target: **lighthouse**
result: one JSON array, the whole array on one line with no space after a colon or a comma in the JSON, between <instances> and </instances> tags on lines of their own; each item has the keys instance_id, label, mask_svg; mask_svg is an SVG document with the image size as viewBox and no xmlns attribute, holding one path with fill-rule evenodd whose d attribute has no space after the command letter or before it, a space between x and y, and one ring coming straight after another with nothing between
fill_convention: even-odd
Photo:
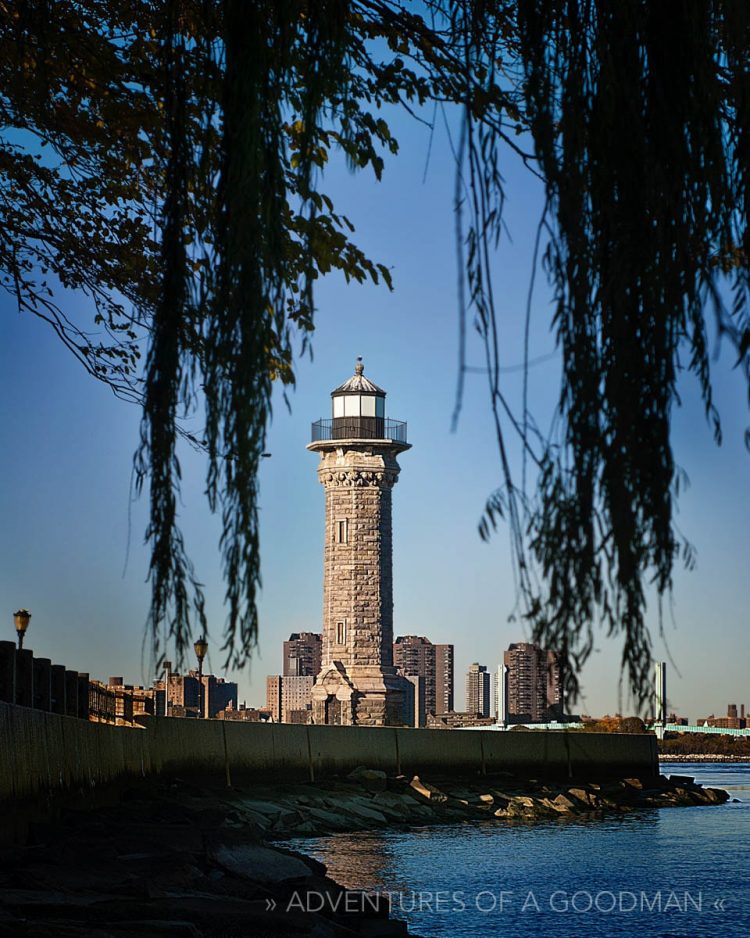
<instances>
[{"instance_id":1,"label":"lighthouse","mask_svg":"<svg viewBox=\"0 0 750 938\"><path fill-rule=\"evenodd\" d=\"M385 418L385 391L366 378L362 358L357 359L354 375L332 392L331 418L313 422L310 450L320 454L318 477L325 491L325 522L322 667L312 690L312 721L317 724L395 726L403 722L402 680L393 666L392 491L401 470L396 458L408 448L405 422Z\"/></svg>"}]
</instances>

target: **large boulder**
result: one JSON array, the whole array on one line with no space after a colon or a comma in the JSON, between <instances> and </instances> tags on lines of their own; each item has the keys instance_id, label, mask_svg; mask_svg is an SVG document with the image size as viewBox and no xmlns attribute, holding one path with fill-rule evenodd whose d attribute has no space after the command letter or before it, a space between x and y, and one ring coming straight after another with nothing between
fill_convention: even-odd
<instances>
[{"instance_id":1,"label":"large boulder","mask_svg":"<svg viewBox=\"0 0 750 938\"><path fill-rule=\"evenodd\" d=\"M669 782L674 785L681 787L688 787L693 786L695 781L694 777L682 775L675 775L669 775Z\"/></svg>"},{"instance_id":2,"label":"large boulder","mask_svg":"<svg viewBox=\"0 0 750 938\"><path fill-rule=\"evenodd\" d=\"M412 779L410 785L413 792L418 796L433 803L442 803L447 801L448 796L437 788L426 782L421 781L419 777L415 775Z\"/></svg>"},{"instance_id":3,"label":"large boulder","mask_svg":"<svg viewBox=\"0 0 750 938\"><path fill-rule=\"evenodd\" d=\"M578 787L573 787L568 790L568 796L588 806L592 807L596 806L598 800L596 795L586 789Z\"/></svg>"},{"instance_id":4,"label":"large boulder","mask_svg":"<svg viewBox=\"0 0 750 938\"><path fill-rule=\"evenodd\" d=\"M386 790L388 783L386 772L365 767L360 765L348 774L347 779L361 785L367 790L371 792L381 792Z\"/></svg>"},{"instance_id":5,"label":"large boulder","mask_svg":"<svg viewBox=\"0 0 750 938\"><path fill-rule=\"evenodd\" d=\"M312 865L298 857L273 849L255 844L229 844L221 843L212 850L213 861L227 871L255 882L264 883L277 883L309 877L316 871Z\"/></svg>"},{"instance_id":6,"label":"large boulder","mask_svg":"<svg viewBox=\"0 0 750 938\"><path fill-rule=\"evenodd\" d=\"M577 802L566 794L562 793L551 799L543 799L547 805L558 813L574 813L579 806Z\"/></svg>"},{"instance_id":7,"label":"large boulder","mask_svg":"<svg viewBox=\"0 0 750 938\"><path fill-rule=\"evenodd\" d=\"M379 811L369 806L364 805L352 798L343 797L338 802L337 809L342 815L354 818L358 823L368 827L373 825L378 826L383 826L387 823L384 814Z\"/></svg>"}]
</instances>

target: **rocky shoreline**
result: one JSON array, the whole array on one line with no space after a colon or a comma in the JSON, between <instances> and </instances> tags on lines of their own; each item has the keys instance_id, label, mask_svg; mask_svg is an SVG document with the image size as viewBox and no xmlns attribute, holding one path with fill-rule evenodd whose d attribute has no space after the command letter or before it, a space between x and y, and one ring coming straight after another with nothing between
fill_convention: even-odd
<instances>
[{"instance_id":1,"label":"rocky shoreline","mask_svg":"<svg viewBox=\"0 0 750 938\"><path fill-rule=\"evenodd\" d=\"M318 783L228 789L176 780L138 785L124 791L118 804L87 811L67 811L57 822L31 826L26 846L0 849L0 938L141 938L146 935L158 938L256 938L307 935L317 938L383 938L409 934L405 923L390 918L385 899L346 889L328 877L322 864L284 847L284 839L349 831L465 823L525 824L595 817L656 807L721 804L729 798L726 792L697 785L692 778L681 776L567 784L549 781L519 779L507 774L459 779L391 777L363 766L344 778Z\"/></svg>"},{"instance_id":2,"label":"rocky shoreline","mask_svg":"<svg viewBox=\"0 0 750 938\"><path fill-rule=\"evenodd\" d=\"M251 814L255 824L266 825L265 832L276 837L316 835L402 825L406 826L483 820L510 821L533 821L628 812L645 808L719 804L729 799L725 791L697 785L692 777L677 775L646 780L631 778L608 782L580 782L570 785L552 781L520 779L508 774L460 779L434 777L429 782L416 776L410 780L404 777L390 778L384 773L362 767L343 780L329 783L319 792L293 791L274 799L274 805L245 799L242 810Z\"/></svg>"}]
</instances>

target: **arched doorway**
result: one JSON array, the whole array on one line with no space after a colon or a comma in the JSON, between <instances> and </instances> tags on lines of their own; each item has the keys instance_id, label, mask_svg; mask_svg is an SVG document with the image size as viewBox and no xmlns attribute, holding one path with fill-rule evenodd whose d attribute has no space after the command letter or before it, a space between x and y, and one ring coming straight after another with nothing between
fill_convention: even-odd
<instances>
[{"instance_id":1,"label":"arched doorway","mask_svg":"<svg viewBox=\"0 0 750 938\"><path fill-rule=\"evenodd\" d=\"M325 725L341 725L342 721L342 702L334 695L328 695L325 704Z\"/></svg>"}]
</instances>

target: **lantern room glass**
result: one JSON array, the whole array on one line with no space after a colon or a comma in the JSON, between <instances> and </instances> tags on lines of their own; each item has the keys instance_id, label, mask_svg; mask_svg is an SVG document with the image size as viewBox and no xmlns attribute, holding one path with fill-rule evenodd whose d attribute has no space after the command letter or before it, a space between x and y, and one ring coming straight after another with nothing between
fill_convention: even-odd
<instances>
[{"instance_id":1,"label":"lantern room glass","mask_svg":"<svg viewBox=\"0 0 750 938\"><path fill-rule=\"evenodd\" d=\"M384 418L385 414L385 401L383 397L371 394L347 394L334 396L332 400L332 415L334 419L343 418L355 418L359 417Z\"/></svg>"}]
</instances>

